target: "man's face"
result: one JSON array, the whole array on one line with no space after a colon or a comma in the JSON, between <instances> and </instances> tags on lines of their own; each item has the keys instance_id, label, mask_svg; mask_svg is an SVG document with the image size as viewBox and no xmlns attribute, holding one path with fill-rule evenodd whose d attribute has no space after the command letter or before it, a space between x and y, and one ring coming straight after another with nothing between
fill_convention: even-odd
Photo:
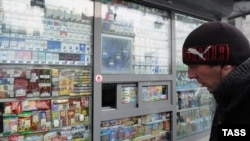
<instances>
[{"instance_id":1,"label":"man's face","mask_svg":"<svg viewBox=\"0 0 250 141\"><path fill-rule=\"evenodd\" d=\"M189 66L188 67L188 77L191 79L196 79L202 86L207 87L207 88L210 93L214 93L213 92L217 86L221 83L221 79L222 80L224 75L222 75L222 67L218 65L219 66L202 65L191 65Z\"/></svg>"}]
</instances>

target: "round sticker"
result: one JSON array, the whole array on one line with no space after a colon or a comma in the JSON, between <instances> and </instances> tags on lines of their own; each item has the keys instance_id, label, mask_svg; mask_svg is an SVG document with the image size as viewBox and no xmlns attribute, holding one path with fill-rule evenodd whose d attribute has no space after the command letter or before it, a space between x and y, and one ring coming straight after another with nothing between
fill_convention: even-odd
<instances>
[{"instance_id":1,"label":"round sticker","mask_svg":"<svg viewBox=\"0 0 250 141\"><path fill-rule=\"evenodd\" d=\"M102 75L98 74L98 76L97 74L95 78L96 82L102 82L103 79Z\"/></svg>"}]
</instances>

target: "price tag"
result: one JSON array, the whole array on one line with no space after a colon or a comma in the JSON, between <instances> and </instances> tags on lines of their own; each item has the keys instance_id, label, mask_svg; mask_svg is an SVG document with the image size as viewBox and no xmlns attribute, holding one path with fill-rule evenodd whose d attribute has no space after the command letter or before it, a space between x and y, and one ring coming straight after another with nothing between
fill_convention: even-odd
<instances>
[{"instance_id":1,"label":"price tag","mask_svg":"<svg viewBox=\"0 0 250 141\"><path fill-rule=\"evenodd\" d=\"M54 120L54 121L53 124L54 122L54 127L59 127L59 120Z\"/></svg>"},{"instance_id":2,"label":"price tag","mask_svg":"<svg viewBox=\"0 0 250 141\"><path fill-rule=\"evenodd\" d=\"M52 96L58 96L59 95L58 91L52 91Z\"/></svg>"},{"instance_id":3,"label":"price tag","mask_svg":"<svg viewBox=\"0 0 250 141\"><path fill-rule=\"evenodd\" d=\"M72 65L75 64L71 61L68 61L67 63L68 65Z\"/></svg>"},{"instance_id":4,"label":"price tag","mask_svg":"<svg viewBox=\"0 0 250 141\"><path fill-rule=\"evenodd\" d=\"M84 115L82 114L80 115L79 116L79 121L84 121Z\"/></svg>"}]
</instances>

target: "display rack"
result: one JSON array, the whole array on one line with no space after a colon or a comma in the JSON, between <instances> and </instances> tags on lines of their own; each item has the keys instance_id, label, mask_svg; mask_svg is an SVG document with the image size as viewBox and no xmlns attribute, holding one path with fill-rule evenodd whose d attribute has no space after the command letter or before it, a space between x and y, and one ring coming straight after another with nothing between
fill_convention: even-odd
<instances>
[{"instance_id":1,"label":"display rack","mask_svg":"<svg viewBox=\"0 0 250 141\"><path fill-rule=\"evenodd\" d=\"M165 112L163 113L151 114L147 115L118 119L114 120L104 121L101 122L101 140L132 140L136 141L147 140L163 140L170 139L170 133L169 133L171 129L170 124L170 113Z\"/></svg>"},{"instance_id":2,"label":"display rack","mask_svg":"<svg viewBox=\"0 0 250 141\"><path fill-rule=\"evenodd\" d=\"M6 0L0 0L0 22L1 26L0 41L0 62L1 66L0 71L0 101L1 121L0 140L8 141L33 140L47 141L54 140L91 140L92 120L92 59L92 32L93 14L89 13L93 8L93 2L89 1L77 1L80 6L76 3L68 7L65 2L61 1L56 3L52 1L46 1ZM85 8L86 11L80 10Z\"/></svg>"},{"instance_id":3,"label":"display rack","mask_svg":"<svg viewBox=\"0 0 250 141\"><path fill-rule=\"evenodd\" d=\"M209 94L205 88L201 88L199 89L185 90L181 91L177 91L178 95L178 100L177 121L177 138L181 138L199 133L203 131L207 131L211 126L212 117L213 113L212 114L213 106L212 108L213 102L212 97L210 93Z\"/></svg>"}]
</instances>

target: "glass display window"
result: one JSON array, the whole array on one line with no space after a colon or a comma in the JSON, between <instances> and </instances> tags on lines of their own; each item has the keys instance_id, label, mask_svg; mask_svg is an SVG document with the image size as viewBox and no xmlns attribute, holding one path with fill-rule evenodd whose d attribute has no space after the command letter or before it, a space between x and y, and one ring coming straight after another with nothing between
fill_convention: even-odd
<instances>
[{"instance_id":1,"label":"glass display window","mask_svg":"<svg viewBox=\"0 0 250 141\"><path fill-rule=\"evenodd\" d=\"M131 53L133 41L132 38L121 37L117 36L109 35L103 35L102 38L102 70L103 72L112 73L131 73L132 71L132 57Z\"/></svg>"},{"instance_id":2,"label":"glass display window","mask_svg":"<svg viewBox=\"0 0 250 141\"><path fill-rule=\"evenodd\" d=\"M135 86L122 86L120 96L121 94L121 104L123 104L136 103L137 101L137 87Z\"/></svg>"},{"instance_id":3,"label":"glass display window","mask_svg":"<svg viewBox=\"0 0 250 141\"><path fill-rule=\"evenodd\" d=\"M182 61L182 47L186 38L191 31L198 27L202 24L206 22L206 21L196 18L189 16L175 13L176 44L176 97L177 119L176 130L178 139L193 135L207 130L211 127L211 123L212 111L211 105L213 105L213 99L211 94L197 82L197 80L188 78L188 67Z\"/></svg>"},{"instance_id":4,"label":"glass display window","mask_svg":"<svg viewBox=\"0 0 250 141\"><path fill-rule=\"evenodd\" d=\"M92 35L93 6L93 2L88 0L83 1L79 0L73 0L70 4L67 0L63 0L56 2L52 0L43 1L35 0L15 0L11 1L7 0L1 0L0 23L1 23L0 44L1 54L0 63L11 64L39 64L46 65L44 64L55 65L84 65L86 66L91 65L92 41L91 37Z\"/></svg>"},{"instance_id":5,"label":"glass display window","mask_svg":"<svg viewBox=\"0 0 250 141\"><path fill-rule=\"evenodd\" d=\"M0 103L0 140L91 140L92 136L92 93L92 50L93 20L94 2L91 0L61 0L57 1L51 0L0 0Z\"/></svg>"},{"instance_id":6,"label":"glass display window","mask_svg":"<svg viewBox=\"0 0 250 141\"><path fill-rule=\"evenodd\" d=\"M104 83L106 84L102 84L102 110L115 110L128 109L137 108L138 106L138 85L135 83Z\"/></svg>"},{"instance_id":7,"label":"glass display window","mask_svg":"<svg viewBox=\"0 0 250 141\"><path fill-rule=\"evenodd\" d=\"M153 86L143 86L142 89L142 96L143 102L147 102L160 101L168 100L168 87L166 86L158 85L160 86L156 85L155 86L151 85Z\"/></svg>"},{"instance_id":8,"label":"glass display window","mask_svg":"<svg viewBox=\"0 0 250 141\"><path fill-rule=\"evenodd\" d=\"M169 13L166 11L154 8L149 7L131 2L125 1L108 1L104 0L102 4L102 67L101 69L102 73L111 74L157 74L169 74L171 66L171 42ZM109 41L109 44L106 42Z\"/></svg>"},{"instance_id":9,"label":"glass display window","mask_svg":"<svg viewBox=\"0 0 250 141\"><path fill-rule=\"evenodd\" d=\"M187 70L187 66L183 64L182 59L182 47L184 43L185 38L187 37L189 33L203 23L207 22L203 20L202 20L189 16L176 13L175 16L175 26L176 32L175 30L176 35L175 39L176 43L176 69L179 70Z\"/></svg>"},{"instance_id":10,"label":"glass display window","mask_svg":"<svg viewBox=\"0 0 250 141\"><path fill-rule=\"evenodd\" d=\"M153 105L157 106L162 105L170 105L172 100L172 96L170 91L172 84L171 82L167 81L162 81L158 82L147 82L139 83L140 90L139 88L138 92L139 96L139 101L142 107L149 107Z\"/></svg>"}]
</instances>

